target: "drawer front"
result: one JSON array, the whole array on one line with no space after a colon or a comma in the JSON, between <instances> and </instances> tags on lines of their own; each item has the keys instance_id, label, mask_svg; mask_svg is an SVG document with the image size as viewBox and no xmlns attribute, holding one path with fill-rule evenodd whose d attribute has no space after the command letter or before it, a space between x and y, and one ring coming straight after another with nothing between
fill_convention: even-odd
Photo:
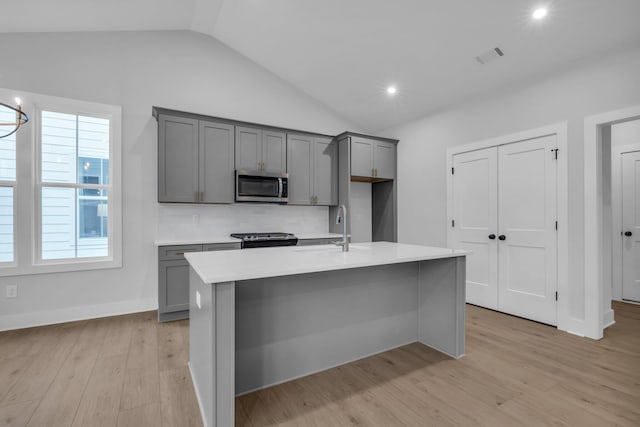
<instances>
[{"instance_id":1,"label":"drawer front","mask_svg":"<svg viewBox=\"0 0 640 427\"><path fill-rule=\"evenodd\" d=\"M204 244L203 247L203 251L210 251L229 250L240 249L241 247L241 243L239 242L237 243L218 243Z\"/></svg>"},{"instance_id":2,"label":"drawer front","mask_svg":"<svg viewBox=\"0 0 640 427\"><path fill-rule=\"evenodd\" d=\"M203 247L202 245L179 245L175 246L165 246L159 247L159 260L184 260L184 254L190 252L201 252Z\"/></svg>"},{"instance_id":3,"label":"drawer front","mask_svg":"<svg viewBox=\"0 0 640 427\"><path fill-rule=\"evenodd\" d=\"M332 244L334 244L332 243L342 240L338 237L332 239L331 238L313 239L299 239L298 242L298 246L322 245Z\"/></svg>"}]
</instances>

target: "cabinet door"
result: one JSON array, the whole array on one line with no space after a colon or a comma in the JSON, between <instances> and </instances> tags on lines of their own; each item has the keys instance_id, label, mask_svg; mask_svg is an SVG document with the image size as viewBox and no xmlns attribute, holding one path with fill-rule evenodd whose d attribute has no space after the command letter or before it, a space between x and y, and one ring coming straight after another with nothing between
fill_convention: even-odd
<instances>
[{"instance_id":1,"label":"cabinet door","mask_svg":"<svg viewBox=\"0 0 640 427\"><path fill-rule=\"evenodd\" d=\"M226 124L204 121L199 121L199 190L202 195L201 202L210 203L234 203L234 126Z\"/></svg>"},{"instance_id":2,"label":"cabinet door","mask_svg":"<svg viewBox=\"0 0 640 427\"><path fill-rule=\"evenodd\" d=\"M158 307L159 313L168 313L185 310L189 310L189 266L188 261L184 260L159 261L159 282Z\"/></svg>"},{"instance_id":3,"label":"cabinet door","mask_svg":"<svg viewBox=\"0 0 640 427\"><path fill-rule=\"evenodd\" d=\"M351 176L372 177L373 167L373 151L374 141L356 137L351 137Z\"/></svg>"},{"instance_id":4,"label":"cabinet door","mask_svg":"<svg viewBox=\"0 0 640 427\"><path fill-rule=\"evenodd\" d=\"M376 142L374 150L374 162L375 176L376 178L395 179L396 169L396 145L391 143L383 142Z\"/></svg>"},{"instance_id":5,"label":"cabinet door","mask_svg":"<svg viewBox=\"0 0 640 427\"><path fill-rule=\"evenodd\" d=\"M158 121L158 202L196 202L198 190L198 121L186 118L160 115Z\"/></svg>"},{"instance_id":6,"label":"cabinet door","mask_svg":"<svg viewBox=\"0 0 640 427\"><path fill-rule=\"evenodd\" d=\"M304 135L299 135L287 134L287 161L289 175L288 198L288 204L307 205L312 204L313 188L313 184L312 180L313 174L313 137Z\"/></svg>"},{"instance_id":7,"label":"cabinet door","mask_svg":"<svg viewBox=\"0 0 640 427\"><path fill-rule=\"evenodd\" d=\"M261 143L262 133L260 129L236 126L235 135L236 133L235 148L235 166L237 170L252 171L258 171L262 156L262 150Z\"/></svg>"},{"instance_id":8,"label":"cabinet door","mask_svg":"<svg viewBox=\"0 0 640 427\"><path fill-rule=\"evenodd\" d=\"M338 204L338 188L337 190L338 178L337 143L328 138L318 138L314 139L313 150L314 166L313 170L314 176L314 194L316 197L316 204L329 206Z\"/></svg>"},{"instance_id":9,"label":"cabinet door","mask_svg":"<svg viewBox=\"0 0 640 427\"><path fill-rule=\"evenodd\" d=\"M285 133L269 131L262 131L262 153L263 171L270 173L285 173L287 170L286 155L286 140Z\"/></svg>"}]
</instances>

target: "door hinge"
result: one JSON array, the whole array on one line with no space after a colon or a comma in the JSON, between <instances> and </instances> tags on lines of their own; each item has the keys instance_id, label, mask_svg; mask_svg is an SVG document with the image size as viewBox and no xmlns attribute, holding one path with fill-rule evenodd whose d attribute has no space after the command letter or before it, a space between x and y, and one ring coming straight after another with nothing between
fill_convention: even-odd
<instances>
[{"instance_id":1,"label":"door hinge","mask_svg":"<svg viewBox=\"0 0 640 427\"><path fill-rule=\"evenodd\" d=\"M558 293L556 290L555 295L555 300L558 301Z\"/></svg>"},{"instance_id":2,"label":"door hinge","mask_svg":"<svg viewBox=\"0 0 640 427\"><path fill-rule=\"evenodd\" d=\"M554 159L557 160L558 158L558 150L557 148L555 149L551 149L552 152L554 152Z\"/></svg>"},{"instance_id":3,"label":"door hinge","mask_svg":"<svg viewBox=\"0 0 640 427\"><path fill-rule=\"evenodd\" d=\"M452 227L455 227L455 220L452 219L451 224Z\"/></svg>"},{"instance_id":4,"label":"door hinge","mask_svg":"<svg viewBox=\"0 0 640 427\"><path fill-rule=\"evenodd\" d=\"M454 173L454 169L452 166L451 170L452 176Z\"/></svg>"},{"instance_id":5,"label":"door hinge","mask_svg":"<svg viewBox=\"0 0 640 427\"><path fill-rule=\"evenodd\" d=\"M558 221L555 221L555 230L558 230Z\"/></svg>"}]
</instances>

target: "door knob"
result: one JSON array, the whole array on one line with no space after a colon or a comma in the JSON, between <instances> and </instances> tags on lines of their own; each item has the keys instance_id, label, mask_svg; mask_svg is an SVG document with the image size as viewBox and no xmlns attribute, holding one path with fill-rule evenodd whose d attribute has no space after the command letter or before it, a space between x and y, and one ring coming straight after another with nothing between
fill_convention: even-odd
<instances>
[{"instance_id":1,"label":"door knob","mask_svg":"<svg viewBox=\"0 0 640 427\"><path fill-rule=\"evenodd\" d=\"M496 237L496 235L494 234L490 234L488 237L489 239L494 240Z\"/></svg>"},{"instance_id":2,"label":"door knob","mask_svg":"<svg viewBox=\"0 0 640 427\"><path fill-rule=\"evenodd\" d=\"M631 235L634 234L630 231L626 231L625 233L624 231L624 235L627 237L633 236Z\"/></svg>"},{"instance_id":3,"label":"door knob","mask_svg":"<svg viewBox=\"0 0 640 427\"><path fill-rule=\"evenodd\" d=\"M499 234L498 239L502 241L506 240L506 236L504 235L500 235Z\"/></svg>"}]
</instances>

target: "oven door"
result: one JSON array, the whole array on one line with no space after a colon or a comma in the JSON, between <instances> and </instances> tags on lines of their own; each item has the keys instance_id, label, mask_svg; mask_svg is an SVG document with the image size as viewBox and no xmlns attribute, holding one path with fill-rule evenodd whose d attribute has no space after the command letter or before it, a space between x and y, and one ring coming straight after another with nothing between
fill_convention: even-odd
<instances>
[{"instance_id":1,"label":"oven door","mask_svg":"<svg viewBox=\"0 0 640 427\"><path fill-rule=\"evenodd\" d=\"M241 202L256 202L279 203L286 203L287 199L286 190L285 191L287 177L286 174L268 175L241 171L237 171L236 176L236 201Z\"/></svg>"}]
</instances>

